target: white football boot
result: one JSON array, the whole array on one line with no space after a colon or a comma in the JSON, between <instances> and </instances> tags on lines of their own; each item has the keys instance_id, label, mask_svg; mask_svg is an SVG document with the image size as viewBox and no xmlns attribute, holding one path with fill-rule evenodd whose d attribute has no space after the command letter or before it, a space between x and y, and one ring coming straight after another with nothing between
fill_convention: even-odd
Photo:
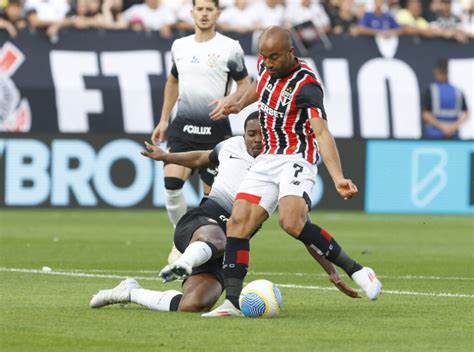
<instances>
[{"instance_id":1,"label":"white football boot","mask_svg":"<svg viewBox=\"0 0 474 352\"><path fill-rule=\"evenodd\" d=\"M127 278L119 283L117 286L111 289L101 290L96 294L92 298L90 302L90 308L98 308L109 305L113 304L122 303L130 303L130 291L133 289L138 289L142 288L135 279L131 278Z\"/></svg>"},{"instance_id":2,"label":"white football boot","mask_svg":"<svg viewBox=\"0 0 474 352\"><path fill-rule=\"evenodd\" d=\"M176 280L183 280L192 274L192 268L188 263L182 262L178 261L167 265L160 271L159 275L163 280L165 282L170 282Z\"/></svg>"},{"instance_id":3,"label":"white football boot","mask_svg":"<svg viewBox=\"0 0 474 352\"><path fill-rule=\"evenodd\" d=\"M379 295L381 291L382 285L375 274L375 273L371 268L367 267L363 267L363 268L356 272L352 274L352 278L355 283L362 289L370 300L376 300Z\"/></svg>"},{"instance_id":4,"label":"white football boot","mask_svg":"<svg viewBox=\"0 0 474 352\"><path fill-rule=\"evenodd\" d=\"M239 316L243 316L240 310L235 307L230 301L226 299L223 304L218 307L210 312L202 314L201 316L204 317L218 317Z\"/></svg>"},{"instance_id":5,"label":"white football boot","mask_svg":"<svg viewBox=\"0 0 474 352\"><path fill-rule=\"evenodd\" d=\"M182 253L178 250L174 244L173 244L172 248L168 256L168 264L171 264L178 260L181 257Z\"/></svg>"}]
</instances>

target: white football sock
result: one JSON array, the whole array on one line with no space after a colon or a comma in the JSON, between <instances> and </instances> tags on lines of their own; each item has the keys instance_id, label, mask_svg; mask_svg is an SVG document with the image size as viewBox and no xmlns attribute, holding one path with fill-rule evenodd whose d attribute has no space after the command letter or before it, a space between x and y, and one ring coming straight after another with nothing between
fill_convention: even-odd
<instances>
[{"instance_id":1,"label":"white football sock","mask_svg":"<svg viewBox=\"0 0 474 352\"><path fill-rule=\"evenodd\" d=\"M165 197L166 207L169 218L173 225L175 227L181 217L186 213L187 207L182 188L177 190L171 190L165 189Z\"/></svg>"},{"instance_id":2,"label":"white football sock","mask_svg":"<svg viewBox=\"0 0 474 352\"><path fill-rule=\"evenodd\" d=\"M195 241L189 245L181 256L174 264L178 264L182 262L186 263L193 268L201 265L205 263L212 258L212 250L206 242L200 241Z\"/></svg>"},{"instance_id":3,"label":"white football sock","mask_svg":"<svg viewBox=\"0 0 474 352\"><path fill-rule=\"evenodd\" d=\"M160 291L155 291L141 288L139 289L132 289L130 292L130 301L133 303L139 304L148 308L149 309L159 311L170 311L170 304L173 298L183 293L175 290L170 290L162 292Z\"/></svg>"}]
</instances>

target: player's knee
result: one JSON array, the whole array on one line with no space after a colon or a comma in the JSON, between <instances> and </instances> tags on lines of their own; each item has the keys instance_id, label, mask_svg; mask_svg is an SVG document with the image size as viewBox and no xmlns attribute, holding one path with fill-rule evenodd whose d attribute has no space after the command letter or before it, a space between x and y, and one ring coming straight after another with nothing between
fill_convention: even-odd
<instances>
[{"instance_id":1,"label":"player's knee","mask_svg":"<svg viewBox=\"0 0 474 352\"><path fill-rule=\"evenodd\" d=\"M299 217L292 215L280 215L279 222L280 225L283 230L289 234L294 237L298 237L301 232L303 229L306 222L306 218Z\"/></svg>"},{"instance_id":2,"label":"player's knee","mask_svg":"<svg viewBox=\"0 0 474 352\"><path fill-rule=\"evenodd\" d=\"M193 240L205 242L214 247L213 251L214 255L212 256L221 256L224 252L226 242L226 238L224 233L217 233L217 230L216 233L208 234L210 233L198 233L197 235L193 236Z\"/></svg>"},{"instance_id":3,"label":"player's knee","mask_svg":"<svg viewBox=\"0 0 474 352\"><path fill-rule=\"evenodd\" d=\"M165 189L170 190L177 190L182 189L185 181L179 178L173 177L164 177L164 183Z\"/></svg>"}]
</instances>

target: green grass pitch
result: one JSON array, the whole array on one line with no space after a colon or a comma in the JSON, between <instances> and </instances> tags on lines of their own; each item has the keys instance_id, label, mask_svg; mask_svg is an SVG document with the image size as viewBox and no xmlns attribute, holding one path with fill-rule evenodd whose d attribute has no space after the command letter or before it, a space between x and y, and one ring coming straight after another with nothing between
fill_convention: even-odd
<instances>
[{"instance_id":1,"label":"green grass pitch","mask_svg":"<svg viewBox=\"0 0 474 352\"><path fill-rule=\"evenodd\" d=\"M258 319L240 318L206 319L194 314L152 312L136 305L112 306L94 310L87 306L93 293L100 289L114 287L124 276L136 277L145 288L161 290L179 288L179 283L164 284L155 278L164 264L171 244L171 227L163 211L34 210L1 210L0 215L0 351L299 351L471 351L473 346L474 281L473 268L473 216L432 216L370 215L359 213L343 213L311 212L312 219L332 233L345 250L363 264L374 268L383 282L385 291L375 303L365 299L351 299L334 290L320 268L309 256L302 245L281 231L274 215L251 243L250 279L265 278L279 284L283 297L282 316L274 319ZM40 273L43 266L52 267L53 273Z\"/></svg>"}]
</instances>

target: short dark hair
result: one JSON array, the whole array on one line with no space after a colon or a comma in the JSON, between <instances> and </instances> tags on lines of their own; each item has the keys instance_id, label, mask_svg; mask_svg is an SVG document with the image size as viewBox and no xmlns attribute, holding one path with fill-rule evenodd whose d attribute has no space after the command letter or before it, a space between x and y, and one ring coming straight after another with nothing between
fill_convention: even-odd
<instances>
[{"instance_id":1,"label":"short dark hair","mask_svg":"<svg viewBox=\"0 0 474 352\"><path fill-rule=\"evenodd\" d=\"M219 8L219 0L209 0L212 1L214 3L217 8ZM192 2L193 8L196 4L195 5L196 1L196 0L192 0Z\"/></svg>"},{"instance_id":2,"label":"short dark hair","mask_svg":"<svg viewBox=\"0 0 474 352\"><path fill-rule=\"evenodd\" d=\"M436 69L440 72L446 74L448 73L448 60L446 59L441 59L436 62L435 69Z\"/></svg>"},{"instance_id":3,"label":"short dark hair","mask_svg":"<svg viewBox=\"0 0 474 352\"><path fill-rule=\"evenodd\" d=\"M247 117L244 123L244 131L246 131L247 125L249 121L254 120L258 120L259 118L259 113L258 111L254 111Z\"/></svg>"}]
</instances>

